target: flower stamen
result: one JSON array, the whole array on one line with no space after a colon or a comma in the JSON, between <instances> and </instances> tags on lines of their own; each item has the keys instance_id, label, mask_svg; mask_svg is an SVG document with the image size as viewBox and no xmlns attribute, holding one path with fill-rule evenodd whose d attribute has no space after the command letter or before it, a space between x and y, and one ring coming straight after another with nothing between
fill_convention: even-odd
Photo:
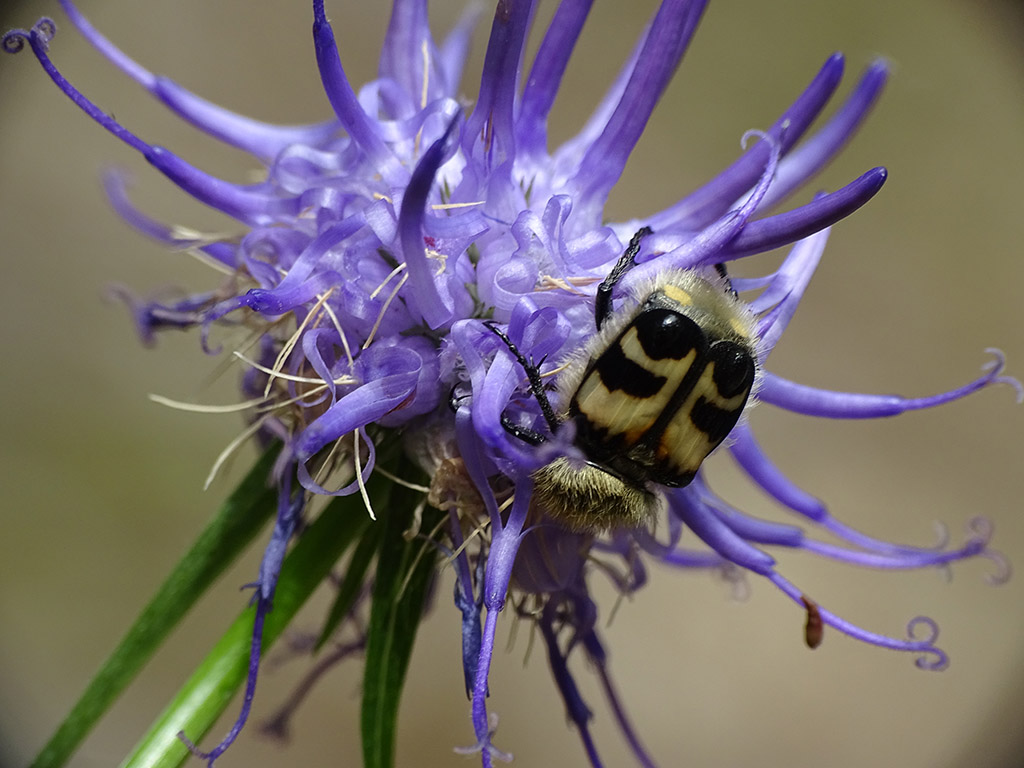
<instances>
[{"instance_id":1,"label":"flower stamen","mask_svg":"<svg viewBox=\"0 0 1024 768\"><path fill-rule=\"evenodd\" d=\"M234 350L233 355L251 367L277 379L299 383L306 383L320 385L325 383L322 379L318 378L305 377L284 373L262 365L246 356L242 353ZM332 380L329 383L339 386L349 385L359 383L356 378L348 374L344 374Z\"/></svg>"},{"instance_id":2,"label":"flower stamen","mask_svg":"<svg viewBox=\"0 0 1024 768\"><path fill-rule=\"evenodd\" d=\"M260 397L239 403L224 405L212 405L192 403L175 400L155 393L151 393L146 396L153 402L178 410L189 412L209 414L235 413L245 411L267 403L268 397Z\"/></svg>"},{"instance_id":3,"label":"flower stamen","mask_svg":"<svg viewBox=\"0 0 1024 768\"><path fill-rule=\"evenodd\" d=\"M360 449L360 436L363 434L362 429L358 429L353 432L353 459L356 482L365 508L371 520L376 521L377 517L372 507L371 501L368 494L363 476L363 470L361 462Z\"/></svg>"},{"instance_id":4,"label":"flower stamen","mask_svg":"<svg viewBox=\"0 0 1024 768\"><path fill-rule=\"evenodd\" d=\"M391 292L383 304L367 338L362 347L364 350L368 348L372 342L379 328L390 305L404 285L408 282L409 277L408 273L402 275L401 279Z\"/></svg>"},{"instance_id":5,"label":"flower stamen","mask_svg":"<svg viewBox=\"0 0 1024 768\"><path fill-rule=\"evenodd\" d=\"M277 376L284 368L285 363L297 344L306 328L315 317L314 328L319 323L322 308L336 288L332 287L318 298L317 302L309 310L292 335L283 343L281 351L277 356L271 369L274 373L269 376L264 392L265 396L269 394Z\"/></svg>"},{"instance_id":6,"label":"flower stamen","mask_svg":"<svg viewBox=\"0 0 1024 768\"><path fill-rule=\"evenodd\" d=\"M216 458L203 484L203 490L207 490L214 480L227 459L231 455L249 439L258 433L263 426L268 416L264 416L257 419L232 440L228 444Z\"/></svg>"}]
</instances>

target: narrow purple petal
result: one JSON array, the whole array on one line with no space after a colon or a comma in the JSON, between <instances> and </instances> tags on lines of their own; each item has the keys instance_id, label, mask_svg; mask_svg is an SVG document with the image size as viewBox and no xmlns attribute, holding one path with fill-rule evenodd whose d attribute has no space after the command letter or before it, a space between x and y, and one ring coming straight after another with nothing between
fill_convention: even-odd
<instances>
[{"instance_id":1,"label":"narrow purple petal","mask_svg":"<svg viewBox=\"0 0 1024 768\"><path fill-rule=\"evenodd\" d=\"M801 547L804 540L804 531L796 526L770 522L746 515L725 502L710 491L701 478L697 478L691 485L692 490L699 495L702 503L716 514L719 520L727 526L736 534L749 542L790 547Z\"/></svg>"},{"instance_id":2,"label":"narrow purple petal","mask_svg":"<svg viewBox=\"0 0 1024 768\"><path fill-rule=\"evenodd\" d=\"M165 148L153 145L143 152L149 162L183 190L208 206L220 210L236 219L252 224L265 224L282 217L294 217L299 211L300 203L297 197L280 197L269 191L270 187L264 184L245 187L214 177L196 168Z\"/></svg>"},{"instance_id":3,"label":"narrow purple petal","mask_svg":"<svg viewBox=\"0 0 1024 768\"><path fill-rule=\"evenodd\" d=\"M785 506L814 521L820 521L829 516L823 503L793 484L765 455L756 442L748 423L739 423L730 434L731 443L728 448L730 453L747 474L768 494Z\"/></svg>"},{"instance_id":4,"label":"narrow purple petal","mask_svg":"<svg viewBox=\"0 0 1024 768\"><path fill-rule=\"evenodd\" d=\"M429 29L426 0L397 0L392 7L392 12L379 63L379 75L397 83L406 94L415 96L418 108L424 108L426 104L447 93L446 84L440 79L437 68L438 53ZM388 101L390 116L395 119L405 119L411 115L395 112L393 102Z\"/></svg>"},{"instance_id":5,"label":"narrow purple petal","mask_svg":"<svg viewBox=\"0 0 1024 768\"><path fill-rule=\"evenodd\" d=\"M761 293L747 303L753 314L762 315L769 314L772 309L794 300L798 303L820 261L822 242L826 240L830 230L826 229L821 232L797 242L790 251L776 272L766 278L748 286L741 279L733 279L733 285L739 291L764 289ZM758 335L762 337L774 325L785 319L780 315L776 319L776 323L772 323L762 320Z\"/></svg>"},{"instance_id":6,"label":"narrow purple petal","mask_svg":"<svg viewBox=\"0 0 1024 768\"><path fill-rule=\"evenodd\" d=\"M707 0L663 0L656 14L627 86L611 118L599 137L587 150L573 181L578 193L576 202L578 214L595 225L600 221L600 211L609 192L622 174L627 160L684 54L704 10Z\"/></svg>"},{"instance_id":7,"label":"narrow purple petal","mask_svg":"<svg viewBox=\"0 0 1024 768\"><path fill-rule=\"evenodd\" d=\"M944 542L932 549L895 544L870 537L832 518L825 505L802 489L785 476L765 454L755 440L748 424L741 423L730 434L729 452L741 467L766 493L791 510L807 518L837 538L848 542L859 548L890 555L915 557L926 552L936 552L944 546Z\"/></svg>"},{"instance_id":8,"label":"narrow purple petal","mask_svg":"<svg viewBox=\"0 0 1024 768\"><path fill-rule=\"evenodd\" d=\"M429 196L433 190L437 171L457 148L459 134L457 118L449 124L443 136L432 144L424 153L412 174L402 201L398 224L403 253L414 292L416 304L430 328L438 328L453 319L454 299L447 290L446 279L440 287L433 274L434 268L427 259L424 242L424 221Z\"/></svg>"},{"instance_id":9,"label":"narrow purple petal","mask_svg":"<svg viewBox=\"0 0 1024 768\"><path fill-rule=\"evenodd\" d=\"M439 67L445 79L444 84L444 93L449 94L454 94L458 91L464 65L467 59L473 32L482 13L482 6L475 4L470 4L463 11L458 21L442 44L439 53Z\"/></svg>"},{"instance_id":10,"label":"narrow purple petal","mask_svg":"<svg viewBox=\"0 0 1024 768\"><path fill-rule=\"evenodd\" d=\"M817 232L848 216L868 202L879 190L886 181L887 169L879 167L871 170L838 191L824 195L812 202L791 211L751 222L744 229L724 250L722 259L734 259L770 250L799 240Z\"/></svg>"},{"instance_id":11,"label":"narrow purple petal","mask_svg":"<svg viewBox=\"0 0 1024 768\"><path fill-rule=\"evenodd\" d=\"M100 125L145 156L147 160L185 191L205 203L247 223L260 223L272 220L275 216L294 215L298 212L298 200L278 197L253 188L241 187L211 176L195 168L165 148L149 145L101 110L76 89L61 75L47 55L46 48L54 28L52 20L42 19L31 31L13 30L3 35L2 46L6 52L18 52L26 39L37 58L49 76L70 99Z\"/></svg>"},{"instance_id":12,"label":"narrow purple petal","mask_svg":"<svg viewBox=\"0 0 1024 768\"><path fill-rule=\"evenodd\" d=\"M459 407L456 413L455 422L455 431L459 454L465 463L466 471L483 500L489 518L499 530L502 523L496 499L487 478L493 474L493 464L487 460L487 456L479 436L476 432L470 409L466 407ZM452 334L459 329L457 325Z\"/></svg>"},{"instance_id":13,"label":"narrow purple petal","mask_svg":"<svg viewBox=\"0 0 1024 768\"><path fill-rule=\"evenodd\" d=\"M771 574L775 561L772 557L754 547L736 533L709 507L699 500L693 492L688 489L671 489L667 495L671 510L706 544L721 556L734 563L761 575Z\"/></svg>"},{"instance_id":14,"label":"narrow purple petal","mask_svg":"<svg viewBox=\"0 0 1024 768\"><path fill-rule=\"evenodd\" d=\"M702 187L689 194L671 207L652 216L648 222L656 232L669 227L700 228L730 208L738 197L755 183L767 161L770 145L766 140L752 146L728 168ZM784 155L806 131L809 126L825 107L841 81L844 67L844 58L837 52L827 59L818 73L804 91L766 132L779 146Z\"/></svg>"},{"instance_id":15,"label":"narrow purple petal","mask_svg":"<svg viewBox=\"0 0 1024 768\"><path fill-rule=\"evenodd\" d=\"M839 538L854 542L858 550L817 541L806 537L801 528L760 520L746 515L727 504L711 492L699 476L690 486L730 529L747 541L802 549L832 559L860 566L888 569L915 569L941 566L960 560L971 558L985 553L992 534L992 525L984 518L973 519L968 527L970 536L961 548L947 549L943 546L931 549L901 546L877 541L825 519L821 521L822 527ZM861 548L873 550L867 553Z\"/></svg>"},{"instance_id":16,"label":"narrow purple petal","mask_svg":"<svg viewBox=\"0 0 1024 768\"><path fill-rule=\"evenodd\" d=\"M1004 383L1017 389L1018 401L1022 398L1021 384L1015 379L1001 375L1005 361L1001 353L996 350L989 350L996 355L995 359L984 367L984 375L960 387L932 396L916 398L905 398L894 395L877 395L823 390L794 382L766 371L758 397L762 400L790 411L806 415L838 419L878 418L892 416L909 411L930 408L960 399L995 383Z\"/></svg>"},{"instance_id":17,"label":"narrow purple petal","mask_svg":"<svg viewBox=\"0 0 1024 768\"><path fill-rule=\"evenodd\" d=\"M931 551L923 550L896 555L877 553L868 553L807 538L801 548L817 555L858 566L892 570L904 570L943 566L957 561L976 557L986 551L988 538L976 537L970 539L962 546L956 549Z\"/></svg>"},{"instance_id":18,"label":"narrow purple petal","mask_svg":"<svg viewBox=\"0 0 1024 768\"><path fill-rule=\"evenodd\" d=\"M474 596L474 578L470 568L467 550L464 546L465 538L459 525L459 515L457 509L454 505L448 509L450 536L453 551L458 552L453 561L456 573L456 580L459 585L457 589L465 596ZM482 583L485 558L477 558L477 583Z\"/></svg>"},{"instance_id":19,"label":"narrow purple petal","mask_svg":"<svg viewBox=\"0 0 1024 768\"><path fill-rule=\"evenodd\" d=\"M867 68L854 90L841 107L825 125L793 151L787 154L779 166L775 182L764 203L766 208L774 206L812 178L842 149L869 114L885 86L889 69L883 61L877 61Z\"/></svg>"},{"instance_id":20,"label":"narrow purple petal","mask_svg":"<svg viewBox=\"0 0 1024 768\"><path fill-rule=\"evenodd\" d=\"M643 768L655 768L655 764L639 738L630 720L609 672L607 655L601 642L595 630L591 628L582 638L583 643L591 662L597 670L603 690L617 722L639 765Z\"/></svg>"},{"instance_id":21,"label":"narrow purple petal","mask_svg":"<svg viewBox=\"0 0 1024 768\"><path fill-rule=\"evenodd\" d=\"M192 754L206 761L209 768L237 739L248 720L258 678L262 649L263 631L266 613L272 609L274 593L288 543L293 535L304 505L302 494L292 499L290 480L284 480L278 488L278 513L272 538L265 551L260 566L260 576L256 585L258 590L253 628L251 636L247 678L243 701L238 715L227 735L210 752L203 752L181 732L177 734Z\"/></svg>"},{"instance_id":22,"label":"narrow purple petal","mask_svg":"<svg viewBox=\"0 0 1024 768\"><path fill-rule=\"evenodd\" d=\"M377 133L369 118L363 110L343 69L332 29L324 11L324 0L313 0L314 23L313 28L314 44L317 62L325 93L342 126L357 145L365 152L384 179L394 187L407 181L408 175L399 161Z\"/></svg>"},{"instance_id":23,"label":"narrow purple petal","mask_svg":"<svg viewBox=\"0 0 1024 768\"><path fill-rule=\"evenodd\" d=\"M525 85L516 128L517 154L528 156L541 156L546 150L546 129L547 119L554 102L564 73L594 0L562 0L551 21L532 65Z\"/></svg>"},{"instance_id":24,"label":"narrow purple petal","mask_svg":"<svg viewBox=\"0 0 1024 768\"><path fill-rule=\"evenodd\" d=\"M116 171L107 171L103 177L104 189L108 199L117 214L131 227L143 234L176 249L191 249L204 253L220 263L232 268L237 267L237 246L228 242L212 242L183 234L181 230L149 217L134 206L128 198L124 174Z\"/></svg>"},{"instance_id":25,"label":"narrow purple petal","mask_svg":"<svg viewBox=\"0 0 1024 768\"><path fill-rule=\"evenodd\" d=\"M29 30L14 29L5 33L0 41L0 45L6 53L19 53L27 41L40 64L56 85L70 100L103 128L141 153L146 154L151 147L96 106L66 80L49 58L47 51L48 44L56 30L55 22L44 16Z\"/></svg>"},{"instance_id":26,"label":"narrow purple petal","mask_svg":"<svg viewBox=\"0 0 1024 768\"><path fill-rule=\"evenodd\" d=\"M670 565L686 568L719 568L730 562L716 552L696 551L679 548L658 556L660 561Z\"/></svg>"},{"instance_id":27,"label":"narrow purple petal","mask_svg":"<svg viewBox=\"0 0 1024 768\"><path fill-rule=\"evenodd\" d=\"M554 166L567 177L575 174L584 155L602 133L615 113L617 105L621 102L650 32L650 23L648 23L614 80L602 97L599 103L577 134L553 151ZM576 234L582 234L590 230L590 221L578 227Z\"/></svg>"},{"instance_id":28,"label":"narrow purple petal","mask_svg":"<svg viewBox=\"0 0 1024 768\"><path fill-rule=\"evenodd\" d=\"M273 125L244 116L226 109L198 96L166 77L158 76L151 92L175 113L201 130L219 140L262 159L269 163L285 148L292 145L321 145L340 133L339 126L335 119L311 125Z\"/></svg>"},{"instance_id":29,"label":"narrow purple petal","mask_svg":"<svg viewBox=\"0 0 1024 768\"><path fill-rule=\"evenodd\" d=\"M97 30L70 0L58 0L70 20L86 40L114 65L164 103L175 113L201 130L228 144L268 161L273 159L285 146L298 143L319 144L337 133L338 127L334 121L310 126L277 126L254 120L227 110L196 95L166 77L155 75L134 61Z\"/></svg>"},{"instance_id":30,"label":"narrow purple petal","mask_svg":"<svg viewBox=\"0 0 1024 768\"><path fill-rule=\"evenodd\" d=\"M494 648L498 614L498 610L488 610L484 622L479 655L474 676L474 686L471 698L471 716L477 743L472 749L456 750L465 753L480 751L482 768L492 768L493 764L492 756L496 749L491 743L491 733L486 704L489 670Z\"/></svg>"},{"instance_id":31,"label":"narrow purple petal","mask_svg":"<svg viewBox=\"0 0 1024 768\"><path fill-rule=\"evenodd\" d=\"M819 606L819 612L824 623L858 640L881 647L920 654L915 663L919 668L929 670L942 670L948 665L948 655L934 645L938 637L938 628L934 621L926 617L916 617L909 622L907 627L908 639L903 640L867 631L841 618ZM776 572L767 576L774 584L797 604L804 608L802 597L804 593ZM927 636L923 639L915 639L915 635L923 625L927 630ZM934 656L934 660L929 660L928 656Z\"/></svg>"},{"instance_id":32,"label":"narrow purple petal","mask_svg":"<svg viewBox=\"0 0 1024 768\"><path fill-rule=\"evenodd\" d=\"M260 598L271 604L280 572L288 546L300 520L304 505L303 494L297 494L292 498L291 490L292 482L290 478L282 482L278 494L278 511L271 537L261 559L257 584Z\"/></svg>"},{"instance_id":33,"label":"narrow purple petal","mask_svg":"<svg viewBox=\"0 0 1024 768\"><path fill-rule=\"evenodd\" d=\"M534 0L498 0L485 58L478 98L472 113L467 119L463 142L467 154L476 154L474 148L479 140L485 167L489 170L515 158L514 114L519 70L534 5Z\"/></svg>"},{"instance_id":34,"label":"narrow purple petal","mask_svg":"<svg viewBox=\"0 0 1024 768\"><path fill-rule=\"evenodd\" d=\"M197 326L204 322L207 312L217 301L217 293L210 292L189 296L170 305L159 301L140 299L124 287L114 285L107 292L109 297L123 302L130 311L140 338L145 345L149 346L155 343L155 332L169 329L187 330Z\"/></svg>"},{"instance_id":35,"label":"narrow purple petal","mask_svg":"<svg viewBox=\"0 0 1024 768\"><path fill-rule=\"evenodd\" d=\"M480 655L482 639L482 629L481 620L482 604L476 600L471 588L467 590L466 579L456 578L454 588L454 602L462 617L461 628L462 653L465 687L467 698L471 696L475 681L476 665ZM469 575L464 559L459 559L457 567L460 573L464 571ZM484 564L484 557L478 561Z\"/></svg>"},{"instance_id":36,"label":"narrow purple petal","mask_svg":"<svg viewBox=\"0 0 1024 768\"><path fill-rule=\"evenodd\" d=\"M640 285L667 269L688 269L705 264L717 263L723 260L719 255L723 249L731 248L730 243L745 231L745 227L750 226L749 219L757 210L772 181L779 156L778 148L763 134L757 134L764 137L773 150L769 155L759 183L738 208L729 212L700 232L684 242L681 246L652 258L632 269L622 281L622 288L626 289Z\"/></svg>"},{"instance_id":37,"label":"narrow purple petal","mask_svg":"<svg viewBox=\"0 0 1024 768\"><path fill-rule=\"evenodd\" d=\"M507 525L502 526L500 519L492 518L492 541L485 574L483 594L483 604L487 611L472 698L472 718L478 745L482 752L483 765L490 765L493 747L490 743L490 731L486 705L490 664L493 654L498 615L504 607L513 569L532 492L532 486L528 477L517 479L514 501ZM481 494L490 493L489 488L482 489L478 486Z\"/></svg>"},{"instance_id":38,"label":"narrow purple petal","mask_svg":"<svg viewBox=\"0 0 1024 768\"><path fill-rule=\"evenodd\" d=\"M492 539L484 585L483 601L489 612L500 610L503 606L512 575L516 557L523 538L524 529L533 489L532 482L527 474L516 479L514 501L507 520L496 527L492 527Z\"/></svg>"},{"instance_id":39,"label":"narrow purple petal","mask_svg":"<svg viewBox=\"0 0 1024 768\"><path fill-rule=\"evenodd\" d=\"M552 676L565 705L567 719L576 725L592 764L599 764L595 746L590 735L588 723L594 717L586 703L568 667L567 658L559 646L554 624L557 620L558 599L552 598L548 602L537 624L546 648Z\"/></svg>"},{"instance_id":40,"label":"narrow purple petal","mask_svg":"<svg viewBox=\"0 0 1024 768\"><path fill-rule=\"evenodd\" d=\"M270 602L261 598L256 601L254 624L250 645L250 655L246 685L239 714L229 732L215 748L208 752L203 752L188 738L184 731L178 731L177 736L194 756L206 761L208 768L213 768L215 762L237 739L248 719L255 693L255 688L258 677L263 631L266 614L270 609Z\"/></svg>"},{"instance_id":41,"label":"narrow purple petal","mask_svg":"<svg viewBox=\"0 0 1024 768\"><path fill-rule=\"evenodd\" d=\"M67 17L87 42L116 67L145 88L151 89L155 82L155 75L128 56L92 25L71 0L58 0Z\"/></svg>"},{"instance_id":42,"label":"narrow purple petal","mask_svg":"<svg viewBox=\"0 0 1024 768\"><path fill-rule=\"evenodd\" d=\"M831 230L827 228L796 243L766 290L751 303L751 311L765 313L758 319L759 354L762 365L774 349L797 309L805 291L820 261ZM771 306L770 310L764 312L765 306Z\"/></svg>"}]
</instances>

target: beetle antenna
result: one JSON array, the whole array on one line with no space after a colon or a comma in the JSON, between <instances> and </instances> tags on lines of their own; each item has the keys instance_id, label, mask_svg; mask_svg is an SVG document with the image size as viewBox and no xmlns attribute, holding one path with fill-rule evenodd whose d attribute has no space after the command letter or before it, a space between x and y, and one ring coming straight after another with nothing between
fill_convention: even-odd
<instances>
[{"instance_id":1,"label":"beetle antenna","mask_svg":"<svg viewBox=\"0 0 1024 768\"><path fill-rule=\"evenodd\" d=\"M639 252L642 239L654 232L650 227L644 226L633 235L625 251L606 278L599 285L595 300L595 320L598 331L611 313L611 299L613 289L630 268L635 267L635 258Z\"/></svg>"},{"instance_id":2,"label":"beetle antenna","mask_svg":"<svg viewBox=\"0 0 1024 768\"><path fill-rule=\"evenodd\" d=\"M543 416L553 434L557 430L559 423L545 391L538 367L529 361L512 341L493 321L485 321L484 325L492 332L501 339L526 373L531 392L539 404ZM519 427L511 431L503 418L503 424L508 431L527 442L532 442L532 438L524 436L526 432L533 432ZM539 437L538 433L532 433L533 438Z\"/></svg>"}]
</instances>

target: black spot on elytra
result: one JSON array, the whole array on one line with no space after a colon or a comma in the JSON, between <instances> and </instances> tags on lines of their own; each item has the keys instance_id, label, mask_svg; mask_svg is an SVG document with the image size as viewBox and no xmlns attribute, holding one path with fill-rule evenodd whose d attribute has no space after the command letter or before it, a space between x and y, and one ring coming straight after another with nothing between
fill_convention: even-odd
<instances>
[{"instance_id":1,"label":"black spot on elytra","mask_svg":"<svg viewBox=\"0 0 1024 768\"><path fill-rule=\"evenodd\" d=\"M704 349L707 345L706 336L702 330L693 320L674 310L665 308L656 308L643 310L633 322L641 346L646 355L655 360L673 359L680 360L684 358L694 349Z\"/></svg>"},{"instance_id":2,"label":"black spot on elytra","mask_svg":"<svg viewBox=\"0 0 1024 768\"><path fill-rule=\"evenodd\" d=\"M611 391L622 391L631 396L638 398L649 398L658 393L666 382L665 377L654 374L626 356L619 343L614 343L598 358L594 365L594 370L600 377L602 383Z\"/></svg>"},{"instance_id":3,"label":"black spot on elytra","mask_svg":"<svg viewBox=\"0 0 1024 768\"><path fill-rule=\"evenodd\" d=\"M742 346L730 341L722 340L715 343L708 352L708 362L714 364L713 373L713 380L722 398L730 398L745 391L749 391L753 383L755 372L754 363L749 351Z\"/></svg>"},{"instance_id":4,"label":"black spot on elytra","mask_svg":"<svg viewBox=\"0 0 1024 768\"><path fill-rule=\"evenodd\" d=\"M706 434L712 445L716 445L724 439L735 425L742 411L742 407L734 409L724 409L719 406L709 402L704 396L700 396L694 405L690 414L690 418L694 426Z\"/></svg>"}]
</instances>

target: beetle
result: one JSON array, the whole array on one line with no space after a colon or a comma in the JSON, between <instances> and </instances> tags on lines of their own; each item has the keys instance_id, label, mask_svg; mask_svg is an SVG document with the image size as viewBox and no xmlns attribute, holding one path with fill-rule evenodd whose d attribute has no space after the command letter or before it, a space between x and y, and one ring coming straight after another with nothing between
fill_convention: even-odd
<instances>
[{"instance_id":1,"label":"beetle","mask_svg":"<svg viewBox=\"0 0 1024 768\"><path fill-rule=\"evenodd\" d=\"M757 377L755 319L735 293L721 264L713 269L665 270L641 287L616 310L612 306L612 291L634 264L643 238L653 232L647 226L637 232L597 291L595 302L596 334L569 358L557 384L561 413L551 406L538 369L493 322L486 325L505 343L527 375L531 391L552 434L569 421L575 426L574 444L586 458L585 463L562 456L533 472L535 505L570 530L597 532L614 528L646 526L665 504L658 487L684 487L693 480L702 462L730 433L748 404ZM550 438L520 426L503 414L504 429L520 439L538 446Z\"/></svg>"}]
</instances>

